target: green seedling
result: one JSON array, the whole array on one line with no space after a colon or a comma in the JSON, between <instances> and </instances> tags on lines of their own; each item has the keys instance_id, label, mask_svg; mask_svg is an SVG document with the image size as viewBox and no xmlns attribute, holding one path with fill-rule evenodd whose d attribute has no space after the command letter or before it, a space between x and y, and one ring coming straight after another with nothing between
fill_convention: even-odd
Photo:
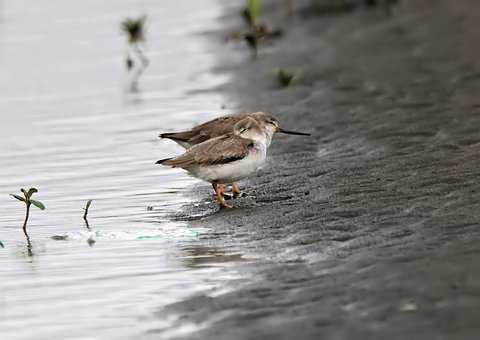
<instances>
[{"instance_id":1,"label":"green seedling","mask_svg":"<svg viewBox=\"0 0 480 340\"><path fill-rule=\"evenodd\" d=\"M121 28L124 34L126 34L130 44L136 44L145 40L145 23L147 17L144 15L136 19L128 18L124 19L121 23Z\"/></svg>"},{"instance_id":2,"label":"green seedling","mask_svg":"<svg viewBox=\"0 0 480 340\"><path fill-rule=\"evenodd\" d=\"M242 12L242 16L247 24L251 27L255 27L259 16L261 15L261 0L248 0L247 5L247 6Z\"/></svg>"},{"instance_id":3,"label":"green seedling","mask_svg":"<svg viewBox=\"0 0 480 340\"><path fill-rule=\"evenodd\" d=\"M38 192L39 191L35 188L30 188L27 192L26 190L22 188L21 191L22 192L24 196L23 197L15 194L9 194L13 197L20 201L24 202L26 206L26 211L25 218L23 226L23 231L27 238L28 239L27 229L26 231L30 210L30 208L32 204L43 211L45 208L44 204L41 202L37 200L32 199L31 197L32 197L34 193Z\"/></svg>"},{"instance_id":4,"label":"green seedling","mask_svg":"<svg viewBox=\"0 0 480 340\"><path fill-rule=\"evenodd\" d=\"M86 224L87 229L90 229L87 217L88 215L89 209L91 205L92 201L91 199L89 200L88 200L84 209L84 213L83 218Z\"/></svg>"},{"instance_id":5,"label":"green seedling","mask_svg":"<svg viewBox=\"0 0 480 340\"><path fill-rule=\"evenodd\" d=\"M284 69L279 69L277 73L277 78L278 82L282 87L286 87L290 86L293 81L296 77L295 74Z\"/></svg>"}]
</instances>

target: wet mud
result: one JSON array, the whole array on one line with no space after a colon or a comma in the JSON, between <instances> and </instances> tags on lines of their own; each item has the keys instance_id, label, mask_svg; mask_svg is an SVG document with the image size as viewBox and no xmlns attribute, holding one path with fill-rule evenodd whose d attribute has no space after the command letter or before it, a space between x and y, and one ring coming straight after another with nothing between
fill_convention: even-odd
<instances>
[{"instance_id":1,"label":"wet mud","mask_svg":"<svg viewBox=\"0 0 480 340\"><path fill-rule=\"evenodd\" d=\"M234 201L235 209L217 212L208 185L197 188L199 204L189 205L174 218L189 221L193 226L212 228L202 242L235 248L249 260L236 265L243 278L234 281L230 292L213 296L198 295L160 310L158 315L177 315L179 324L195 324L199 329L184 338L193 339L473 339L478 339L480 310L480 160L480 53L478 29L480 5L477 1L445 1L403 1L388 16L382 9L356 10L336 16L301 15L287 21L283 7L277 1L268 6L267 19L285 29L282 38L267 46L260 46L258 59L252 62L241 48L231 47L220 54L216 71L232 75L231 80L219 88L229 99L228 105L243 111L271 111L278 117L285 128L311 132L313 137L278 136L271 147L269 162L257 177L242 183L248 196ZM275 67L297 70L303 76L290 87L278 88L274 75ZM242 27L235 8L228 8L224 21L226 30Z\"/></svg>"}]
</instances>

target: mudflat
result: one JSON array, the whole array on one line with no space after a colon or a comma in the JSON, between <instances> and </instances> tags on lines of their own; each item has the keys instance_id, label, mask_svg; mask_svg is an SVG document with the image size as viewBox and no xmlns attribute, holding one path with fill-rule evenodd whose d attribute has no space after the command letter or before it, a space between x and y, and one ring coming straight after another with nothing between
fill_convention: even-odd
<instances>
[{"instance_id":1,"label":"mudflat","mask_svg":"<svg viewBox=\"0 0 480 340\"><path fill-rule=\"evenodd\" d=\"M300 8L293 19L287 19L283 2L268 2L265 14L272 24L282 26L285 34L279 39L260 47L258 60L252 61L237 48L229 48L220 57L215 71L230 75L229 81L219 88L240 111L270 111L278 117L285 128L311 132L312 137L278 136L271 147L269 163L255 179L242 183L248 196L235 201L235 209L215 212L213 198L205 214L205 204L188 206L175 218L213 229L203 242L229 246L246 255L245 261L235 265L244 279L234 279L229 292L213 296L199 295L167 307L161 312L180 316L179 322L201 326L187 339L478 339L480 314L480 50L478 29L480 2L467 0L449 1L401 1L390 17L381 10L358 9L346 14L325 16ZM279 88L274 73L275 67L293 70L302 74L290 87ZM229 7L224 19L226 30L240 28L237 10ZM205 203L210 186L198 188Z\"/></svg>"}]
</instances>

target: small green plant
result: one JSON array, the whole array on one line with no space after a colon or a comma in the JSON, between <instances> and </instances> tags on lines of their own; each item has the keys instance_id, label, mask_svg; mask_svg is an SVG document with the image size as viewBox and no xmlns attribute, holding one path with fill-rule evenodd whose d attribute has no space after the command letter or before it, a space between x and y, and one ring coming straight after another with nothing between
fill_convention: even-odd
<instances>
[{"instance_id":1,"label":"small green plant","mask_svg":"<svg viewBox=\"0 0 480 340\"><path fill-rule=\"evenodd\" d=\"M4 248L4 244L0 241L0 247L3 248Z\"/></svg>"},{"instance_id":2,"label":"small green plant","mask_svg":"<svg viewBox=\"0 0 480 340\"><path fill-rule=\"evenodd\" d=\"M124 34L126 34L130 44L136 44L145 40L145 24L147 17L144 15L136 19L128 18L124 19L121 23L121 28Z\"/></svg>"},{"instance_id":3,"label":"small green plant","mask_svg":"<svg viewBox=\"0 0 480 340\"><path fill-rule=\"evenodd\" d=\"M92 201L93 200L89 199L86 204L86 205L84 209L84 213L83 218L86 224L87 229L90 229L87 217L88 216L89 208L91 205Z\"/></svg>"},{"instance_id":4,"label":"small green plant","mask_svg":"<svg viewBox=\"0 0 480 340\"><path fill-rule=\"evenodd\" d=\"M247 5L247 7L242 11L242 15L244 19L249 26L254 27L256 26L258 19L258 18L261 14L261 0L248 0Z\"/></svg>"},{"instance_id":5,"label":"small green plant","mask_svg":"<svg viewBox=\"0 0 480 340\"><path fill-rule=\"evenodd\" d=\"M279 84L283 87L287 87L291 85L292 81L296 78L295 74L284 69L279 69L277 73L277 79Z\"/></svg>"},{"instance_id":6,"label":"small green plant","mask_svg":"<svg viewBox=\"0 0 480 340\"><path fill-rule=\"evenodd\" d=\"M30 188L28 191L22 188L21 191L23 193L23 197L15 194L9 194L13 197L20 201L24 202L26 206L26 211L25 218L23 226L23 231L27 238L28 239L27 229L26 231L30 210L30 208L32 204L43 211L45 208L44 204L41 202L37 200L32 199L31 196L32 197L34 193L38 192L39 191L35 188Z\"/></svg>"}]
</instances>

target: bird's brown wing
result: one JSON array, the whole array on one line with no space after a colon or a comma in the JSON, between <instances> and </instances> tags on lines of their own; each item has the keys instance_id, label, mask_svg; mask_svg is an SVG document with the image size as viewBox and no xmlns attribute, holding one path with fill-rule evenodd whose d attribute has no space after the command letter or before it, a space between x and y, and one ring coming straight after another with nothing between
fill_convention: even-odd
<instances>
[{"instance_id":1,"label":"bird's brown wing","mask_svg":"<svg viewBox=\"0 0 480 340\"><path fill-rule=\"evenodd\" d=\"M195 145L189 149L183 154L179 156L162 162L161 164L176 167L187 168L193 165L208 165L223 164L244 158L248 154L249 148L253 147L253 141L231 134L228 134L210 139L202 143Z\"/></svg>"},{"instance_id":2,"label":"bird's brown wing","mask_svg":"<svg viewBox=\"0 0 480 340\"><path fill-rule=\"evenodd\" d=\"M166 138L183 142L193 145L199 144L212 138L224 135L233 131L233 126L239 121L247 116L248 114L243 113L234 115L219 117L194 127L190 130L186 131L160 134L160 138Z\"/></svg>"},{"instance_id":3,"label":"bird's brown wing","mask_svg":"<svg viewBox=\"0 0 480 340\"><path fill-rule=\"evenodd\" d=\"M191 130L192 134L188 141L189 143L193 145L201 143L212 138L218 137L232 132L235 124L239 121L247 116L247 114L237 114L235 115L219 117L195 127Z\"/></svg>"},{"instance_id":4,"label":"bird's brown wing","mask_svg":"<svg viewBox=\"0 0 480 340\"><path fill-rule=\"evenodd\" d=\"M194 157L196 163L206 165L223 164L244 158L249 153L249 148L253 147L253 141L232 134L229 134L214 138L193 147L192 150Z\"/></svg>"},{"instance_id":5,"label":"bird's brown wing","mask_svg":"<svg viewBox=\"0 0 480 340\"><path fill-rule=\"evenodd\" d=\"M156 163L160 164L165 165L173 167L187 168L195 163L194 157L190 150L186 150L188 151L181 155L174 158L161 160Z\"/></svg>"}]
</instances>

